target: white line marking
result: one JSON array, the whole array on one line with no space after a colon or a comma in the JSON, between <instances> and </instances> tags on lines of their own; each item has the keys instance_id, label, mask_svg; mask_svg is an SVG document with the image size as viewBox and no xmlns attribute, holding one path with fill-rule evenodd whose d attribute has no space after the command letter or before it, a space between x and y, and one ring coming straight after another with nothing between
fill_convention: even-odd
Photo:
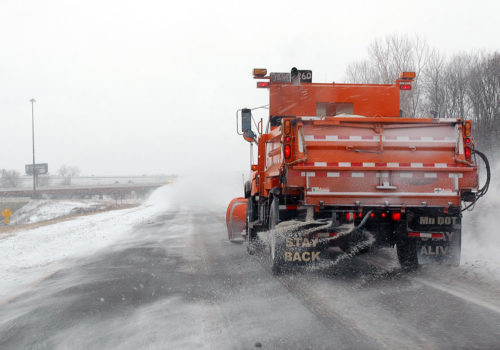
<instances>
[{"instance_id":1,"label":"white line marking","mask_svg":"<svg viewBox=\"0 0 500 350\"><path fill-rule=\"evenodd\" d=\"M486 301L476 298L464 293L460 292L454 286L454 290L445 286L419 278L414 278L414 280L421 283L425 285L454 296L467 301L478 306L482 307L494 312L500 313L500 307Z\"/></svg>"}]
</instances>

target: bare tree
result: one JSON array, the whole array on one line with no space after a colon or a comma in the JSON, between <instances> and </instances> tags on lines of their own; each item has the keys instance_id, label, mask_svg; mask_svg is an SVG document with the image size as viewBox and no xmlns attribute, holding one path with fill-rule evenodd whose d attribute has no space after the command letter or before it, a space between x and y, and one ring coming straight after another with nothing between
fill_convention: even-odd
<instances>
[{"instance_id":1,"label":"bare tree","mask_svg":"<svg viewBox=\"0 0 500 350\"><path fill-rule=\"evenodd\" d=\"M16 170L12 170L2 169L1 171L0 186L6 188L14 188L18 186L20 181L20 174L21 173Z\"/></svg>"},{"instance_id":2,"label":"bare tree","mask_svg":"<svg viewBox=\"0 0 500 350\"><path fill-rule=\"evenodd\" d=\"M496 52L489 54L483 54L478 56L471 64L470 73L468 79L467 92L471 106L471 116L475 123L476 128L484 147L493 149L499 145L500 127L500 52Z\"/></svg>"},{"instance_id":3,"label":"bare tree","mask_svg":"<svg viewBox=\"0 0 500 350\"><path fill-rule=\"evenodd\" d=\"M348 66L346 76L348 81L354 83L372 83L389 84L394 82L398 78L400 73L404 71L413 71L417 74L411 91L404 94L401 99L401 108L405 116L417 116L421 115L424 109L423 96L423 91L420 87L419 83L422 73L435 51L431 49L425 40L418 36L405 36L392 35L384 38L375 40L368 48L368 52L369 56L367 60L356 62Z\"/></svg>"},{"instance_id":4,"label":"bare tree","mask_svg":"<svg viewBox=\"0 0 500 350\"><path fill-rule=\"evenodd\" d=\"M446 64L446 59L437 52L434 52L430 57L421 79L421 86L426 97L424 104L424 114L435 117L444 118L446 109L446 95L444 83L445 77L444 68Z\"/></svg>"},{"instance_id":5,"label":"bare tree","mask_svg":"<svg viewBox=\"0 0 500 350\"><path fill-rule=\"evenodd\" d=\"M72 166L62 165L59 170L58 172L61 177L63 177L63 185L70 185L72 177L78 176L80 172L79 168L77 167Z\"/></svg>"},{"instance_id":6,"label":"bare tree","mask_svg":"<svg viewBox=\"0 0 500 350\"><path fill-rule=\"evenodd\" d=\"M351 83L368 84L372 84L379 83L376 72L374 67L371 66L369 60L360 61L349 64L346 71L346 76L347 81Z\"/></svg>"},{"instance_id":7,"label":"bare tree","mask_svg":"<svg viewBox=\"0 0 500 350\"><path fill-rule=\"evenodd\" d=\"M400 103L404 116L413 117L423 116L428 117L472 119L474 123L476 142L481 149L496 149L500 144L500 53L463 53L446 58L430 47L421 37L399 36L394 35L373 41L368 48L368 59L356 62L349 65L346 71L346 77L349 82L356 83L393 83L401 71L414 71L416 75L411 92L402 94Z\"/></svg>"}]
</instances>

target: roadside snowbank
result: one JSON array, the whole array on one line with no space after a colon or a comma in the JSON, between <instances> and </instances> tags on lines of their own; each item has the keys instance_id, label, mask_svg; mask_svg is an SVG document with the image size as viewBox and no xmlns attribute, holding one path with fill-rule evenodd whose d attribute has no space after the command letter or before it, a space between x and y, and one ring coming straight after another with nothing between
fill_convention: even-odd
<instances>
[{"instance_id":1,"label":"roadside snowbank","mask_svg":"<svg viewBox=\"0 0 500 350\"><path fill-rule=\"evenodd\" d=\"M0 236L0 251L2 255L0 262L0 301L9 295L20 292L29 284L55 271L66 262L66 259L89 255L112 244L128 233L133 226L145 222L153 216L166 210L170 207L169 196L170 189L168 185L155 190L147 202L138 207L102 213L90 216L78 217L72 220L23 231L4 237Z\"/></svg>"},{"instance_id":2,"label":"roadside snowbank","mask_svg":"<svg viewBox=\"0 0 500 350\"><path fill-rule=\"evenodd\" d=\"M11 219L11 223L14 224L35 223L73 214L77 211L98 210L105 207L105 203L86 201L71 201L49 200L31 200L30 202L15 212Z\"/></svg>"}]
</instances>

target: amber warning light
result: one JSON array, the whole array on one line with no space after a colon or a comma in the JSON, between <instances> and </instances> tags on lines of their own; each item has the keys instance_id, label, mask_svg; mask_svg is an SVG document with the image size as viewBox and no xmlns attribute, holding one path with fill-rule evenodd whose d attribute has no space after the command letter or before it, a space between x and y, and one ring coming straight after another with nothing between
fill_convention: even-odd
<instances>
[{"instance_id":1,"label":"amber warning light","mask_svg":"<svg viewBox=\"0 0 500 350\"><path fill-rule=\"evenodd\" d=\"M261 68L254 68L253 71L253 76L256 77L262 77L266 76L267 72L267 69Z\"/></svg>"}]
</instances>

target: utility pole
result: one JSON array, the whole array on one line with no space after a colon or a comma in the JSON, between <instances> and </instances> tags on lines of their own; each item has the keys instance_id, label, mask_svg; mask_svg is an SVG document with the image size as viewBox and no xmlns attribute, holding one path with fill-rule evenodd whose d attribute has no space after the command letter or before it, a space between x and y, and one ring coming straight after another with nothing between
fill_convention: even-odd
<instances>
[{"instance_id":1,"label":"utility pole","mask_svg":"<svg viewBox=\"0 0 500 350\"><path fill-rule=\"evenodd\" d=\"M36 178L35 159L35 151L34 132L34 104L36 101L33 97L30 101L32 105L32 140L33 160L33 189L32 198L36 198Z\"/></svg>"}]
</instances>

